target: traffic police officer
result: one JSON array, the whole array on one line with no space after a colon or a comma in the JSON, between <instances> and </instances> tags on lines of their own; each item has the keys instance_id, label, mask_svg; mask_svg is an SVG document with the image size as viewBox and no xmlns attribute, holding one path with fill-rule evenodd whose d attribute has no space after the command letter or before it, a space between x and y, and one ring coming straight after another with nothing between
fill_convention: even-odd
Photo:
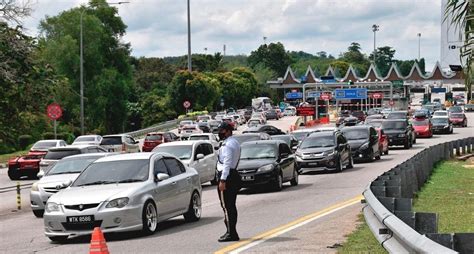
<instances>
[{"instance_id":1,"label":"traffic police officer","mask_svg":"<svg viewBox=\"0 0 474 254\"><path fill-rule=\"evenodd\" d=\"M219 151L217 168L219 181L218 186L218 193L221 205L224 212L224 220L227 230L227 232L218 239L219 242L238 241L239 237L236 230L237 218L236 198L241 185L241 179L237 169L240 157L240 143L234 138L232 136L233 127L227 122L223 122L218 127L220 140L224 141Z\"/></svg>"}]
</instances>

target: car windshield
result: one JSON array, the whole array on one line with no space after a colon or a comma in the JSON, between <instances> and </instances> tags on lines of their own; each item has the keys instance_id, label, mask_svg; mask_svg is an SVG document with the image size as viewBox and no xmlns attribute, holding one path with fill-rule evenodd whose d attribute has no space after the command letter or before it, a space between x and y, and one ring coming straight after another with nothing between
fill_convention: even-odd
<instances>
[{"instance_id":1,"label":"car windshield","mask_svg":"<svg viewBox=\"0 0 474 254\"><path fill-rule=\"evenodd\" d=\"M86 142L95 141L95 137L90 137L91 136L87 137L79 137L74 140L74 142Z\"/></svg>"},{"instance_id":2,"label":"car windshield","mask_svg":"<svg viewBox=\"0 0 474 254\"><path fill-rule=\"evenodd\" d=\"M88 166L93 162L99 158L97 157L86 157L88 158L83 158L67 159L58 161L48 172L47 175L69 174L80 173Z\"/></svg>"},{"instance_id":3,"label":"car windshield","mask_svg":"<svg viewBox=\"0 0 474 254\"><path fill-rule=\"evenodd\" d=\"M147 135L145 138L146 141L158 141L162 140L162 135L160 134L150 134L152 135Z\"/></svg>"},{"instance_id":4,"label":"car windshield","mask_svg":"<svg viewBox=\"0 0 474 254\"><path fill-rule=\"evenodd\" d=\"M191 121L182 121L181 120L180 125L185 125L194 123Z\"/></svg>"},{"instance_id":5,"label":"car windshield","mask_svg":"<svg viewBox=\"0 0 474 254\"><path fill-rule=\"evenodd\" d=\"M69 156L78 154L82 153L79 151L81 150L75 149L71 150L52 150L48 151L44 158L44 159L55 160L59 160L67 156Z\"/></svg>"},{"instance_id":6,"label":"car windshield","mask_svg":"<svg viewBox=\"0 0 474 254\"><path fill-rule=\"evenodd\" d=\"M462 108L458 106L454 106L450 108L449 111L452 112L462 112Z\"/></svg>"},{"instance_id":7,"label":"car windshield","mask_svg":"<svg viewBox=\"0 0 474 254\"><path fill-rule=\"evenodd\" d=\"M172 146L158 146L153 149L153 152L163 152L171 154L177 157L182 160L187 160L191 158L192 154L192 146L190 145L174 145Z\"/></svg>"},{"instance_id":8,"label":"car windshield","mask_svg":"<svg viewBox=\"0 0 474 254\"><path fill-rule=\"evenodd\" d=\"M72 186L76 187L90 185L111 184L116 183L137 182L146 181L149 177L149 163L148 159L142 159L140 160L128 160L112 161L93 163L85 170L82 173L75 181Z\"/></svg>"},{"instance_id":9,"label":"car windshield","mask_svg":"<svg viewBox=\"0 0 474 254\"><path fill-rule=\"evenodd\" d=\"M368 139L368 136L369 134L367 129L356 129L351 128L343 130L344 136L349 140L355 140Z\"/></svg>"},{"instance_id":10,"label":"car windshield","mask_svg":"<svg viewBox=\"0 0 474 254\"><path fill-rule=\"evenodd\" d=\"M447 124L449 123L449 119L447 118L432 118L432 120L431 120L433 124Z\"/></svg>"},{"instance_id":11,"label":"car windshield","mask_svg":"<svg viewBox=\"0 0 474 254\"><path fill-rule=\"evenodd\" d=\"M210 126L217 126L221 123L218 121L210 121L208 122Z\"/></svg>"},{"instance_id":12,"label":"car windshield","mask_svg":"<svg viewBox=\"0 0 474 254\"><path fill-rule=\"evenodd\" d=\"M122 137L118 136L114 136L116 137L104 137L101 142L101 145L121 145L122 143Z\"/></svg>"},{"instance_id":13,"label":"car windshield","mask_svg":"<svg viewBox=\"0 0 474 254\"><path fill-rule=\"evenodd\" d=\"M260 136L256 135L236 135L232 137L235 139L241 144L245 142L251 141L255 141L260 140Z\"/></svg>"},{"instance_id":14,"label":"car windshield","mask_svg":"<svg viewBox=\"0 0 474 254\"><path fill-rule=\"evenodd\" d=\"M291 136L285 135L274 135L276 136L272 136L272 140L281 140L287 143L288 144L292 143L291 142Z\"/></svg>"},{"instance_id":15,"label":"car windshield","mask_svg":"<svg viewBox=\"0 0 474 254\"><path fill-rule=\"evenodd\" d=\"M446 116L449 114L447 112L443 111L436 111L435 113L434 111L434 116Z\"/></svg>"},{"instance_id":16,"label":"car windshield","mask_svg":"<svg viewBox=\"0 0 474 254\"><path fill-rule=\"evenodd\" d=\"M300 148L314 148L327 147L331 147L335 146L335 141L333 136L331 135L332 136L327 135L329 136L320 136L305 138L301 144Z\"/></svg>"},{"instance_id":17,"label":"car windshield","mask_svg":"<svg viewBox=\"0 0 474 254\"><path fill-rule=\"evenodd\" d=\"M464 118L464 115L461 113L452 113L450 116L450 117L455 118Z\"/></svg>"},{"instance_id":18,"label":"car windshield","mask_svg":"<svg viewBox=\"0 0 474 254\"><path fill-rule=\"evenodd\" d=\"M384 121L371 121L367 123L369 125L374 127L375 128L381 128L382 126L382 122Z\"/></svg>"},{"instance_id":19,"label":"car windshield","mask_svg":"<svg viewBox=\"0 0 474 254\"><path fill-rule=\"evenodd\" d=\"M250 145L246 145L241 147L241 154L240 158L246 160L255 159L272 158L276 158L277 156L277 149L275 145L271 144L252 144Z\"/></svg>"},{"instance_id":20,"label":"car windshield","mask_svg":"<svg viewBox=\"0 0 474 254\"><path fill-rule=\"evenodd\" d=\"M401 113L397 112L394 112L390 113L387 117L387 119L405 119L406 117L406 113L402 112L404 113L400 112Z\"/></svg>"},{"instance_id":21,"label":"car windshield","mask_svg":"<svg viewBox=\"0 0 474 254\"><path fill-rule=\"evenodd\" d=\"M292 133L298 141L303 141L307 136L309 132L294 132Z\"/></svg>"},{"instance_id":22,"label":"car windshield","mask_svg":"<svg viewBox=\"0 0 474 254\"><path fill-rule=\"evenodd\" d=\"M421 121L413 121L411 122L413 126L425 126L429 125L429 120L423 120Z\"/></svg>"},{"instance_id":23,"label":"car windshield","mask_svg":"<svg viewBox=\"0 0 474 254\"><path fill-rule=\"evenodd\" d=\"M407 125L408 124L404 121L384 121L382 124L382 128L385 130L397 130L406 129Z\"/></svg>"},{"instance_id":24,"label":"car windshield","mask_svg":"<svg viewBox=\"0 0 474 254\"><path fill-rule=\"evenodd\" d=\"M201 135L199 136L192 136L188 139L191 140L209 140L209 136L205 135Z\"/></svg>"},{"instance_id":25,"label":"car windshield","mask_svg":"<svg viewBox=\"0 0 474 254\"><path fill-rule=\"evenodd\" d=\"M35 143L31 149L31 150L42 149L46 149L51 147L55 147L57 142L55 141L40 141L36 143Z\"/></svg>"}]
</instances>

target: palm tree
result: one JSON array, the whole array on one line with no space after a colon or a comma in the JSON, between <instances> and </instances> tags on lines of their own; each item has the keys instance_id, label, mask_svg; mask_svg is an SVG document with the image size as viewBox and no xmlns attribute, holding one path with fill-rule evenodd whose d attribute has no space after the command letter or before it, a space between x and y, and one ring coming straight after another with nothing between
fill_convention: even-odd
<instances>
[{"instance_id":1,"label":"palm tree","mask_svg":"<svg viewBox=\"0 0 474 254\"><path fill-rule=\"evenodd\" d=\"M464 40L464 44L460 50L461 63L464 59L465 84L468 95L467 94L468 99L471 99L471 86L474 79L474 72L473 59L474 53L473 49L474 43L474 9L472 8L473 0L448 0L445 11L444 23L449 18L447 17L452 17L451 24L455 26L459 31L463 33Z\"/></svg>"}]
</instances>

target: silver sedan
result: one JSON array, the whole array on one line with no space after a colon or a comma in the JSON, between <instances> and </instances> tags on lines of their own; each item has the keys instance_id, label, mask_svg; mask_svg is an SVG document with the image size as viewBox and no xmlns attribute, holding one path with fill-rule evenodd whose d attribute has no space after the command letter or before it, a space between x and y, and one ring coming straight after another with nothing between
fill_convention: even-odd
<instances>
[{"instance_id":1,"label":"silver sedan","mask_svg":"<svg viewBox=\"0 0 474 254\"><path fill-rule=\"evenodd\" d=\"M140 230L147 234L153 234L157 229L158 223L176 216L184 215L184 220L190 222L199 220L201 216L201 186L199 176L195 169L186 167L174 156L164 153L135 153L131 154L123 154L100 158L83 171L70 187L50 197L46 205L44 216L45 235L53 241L61 242L72 236L91 234L94 227L100 227L104 233Z\"/></svg>"}]
</instances>

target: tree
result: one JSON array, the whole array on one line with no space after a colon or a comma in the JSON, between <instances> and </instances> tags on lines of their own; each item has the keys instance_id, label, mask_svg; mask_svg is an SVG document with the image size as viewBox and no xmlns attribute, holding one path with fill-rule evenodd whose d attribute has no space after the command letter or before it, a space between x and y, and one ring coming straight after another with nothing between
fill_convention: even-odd
<instances>
[{"instance_id":1,"label":"tree","mask_svg":"<svg viewBox=\"0 0 474 254\"><path fill-rule=\"evenodd\" d=\"M362 73L366 73L370 65L370 61L368 59L366 55L361 52L361 48L359 43L354 42L353 41L349 47L348 46L348 51L343 53L342 56L342 60L348 63L352 64L355 69Z\"/></svg>"},{"instance_id":2,"label":"tree","mask_svg":"<svg viewBox=\"0 0 474 254\"><path fill-rule=\"evenodd\" d=\"M336 71L337 71L339 75L344 76L346 73L349 67L349 63L345 62L346 61L337 60L332 62L331 65L335 70Z\"/></svg>"},{"instance_id":3,"label":"tree","mask_svg":"<svg viewBox=\"0 0 474 254\"><path fill-rule=\"evenodd\" d=\"M121 38L125 33L126 26L118 15L117 9L109 6L104 0L91 0L88 6L83 6L65 11L54 17L48 17L40 22L40 29L41 35L39 39L41 47L40 56L52 65L56 70L70 81L67 89L73 92L73 96L64 98L61 102L66 112L64 120L77 126L79 125L79 102L80 98L77 94L79 90L79 72L80 68L79 53L79 42L80 28L78 24L82 13L83 17L84 64L85 124L86 129L101 132L116 132L123 129L125 118L118 115L117 110L123 110L122 115L127 115L127 101L132 82L132 71L130 63L130 45L121 42Z\"/></svg>"},{"instance_id":4,"label":"tree","mask_svg":"<svg viewBox=\"0 0 474 254\"><path fill-rule=\"evenodd\" d=\"M144 92L148 92L154 89L158 89L159 91L166 92L167 86L171 81L173 77L176 70L176 67L165 62L160 58L149 58L141 57L137 59L132 59L134 67L134 79L135 83L139 89L138 93Z\"/></svg>"},{"instance_id":5,"label":"tree","mask_svg":"<svg viewBox=\"0 0 474 254\"><path fill-rule=\"evenodd\" d=\"M472 88L474 68L473 59L474 53L473 49L474 41L474 37L472 36L472 32L474 29L474 11L472 7L472 1L468 0L448 0L445 11L445 16L443 20L445 22L450 17L452 17L450 26L451 24L458 28L462 32L464 39L464 45L460 49L461 62L464 59L465 85L468 96L468 100L472 99L471 98L472 92L471 90Z\"/></svg>"},{"instance_id":6,"label":"tree","mask_svg":"<svg viewBox=\"0 0 474 254\"><path fill-rule=\"evenodd\" d=\"M377 48L375 64L379 71L381 76L386 76L388 72L393 61L393 58L395 54L396 50L389 46L385 46L383 47L379 47ZM368 57L373 60L373 53Z\"/></svg>"},{"instance_id":7,"label":"tree","mask_svg":"<svg viewBox=\"0 0 474 254\"><path fill-rule=\"evenodd\" d=\"M30 1L21 1L23 2L12 0L0 0L0 22L11 22L15 23L19 25L22 24L21 19L26 17L29 16L32 10Z\"/></svg>"},{"instance_id":8,"label":"tree","mask_svg":"<svg viewBox=\"0 0 474 254\"><path fill-rule=\"evenodd\" d=\"M248 59L249 66L255 70L255 68L258 64L262 64L276 73L280 78L284 75L286 70L288 66L292 64L292 60L289 54L285 50L283 43L277 42L279 43L262 44L256 51L252 51Z\"/></svg>"}]
</instances>

